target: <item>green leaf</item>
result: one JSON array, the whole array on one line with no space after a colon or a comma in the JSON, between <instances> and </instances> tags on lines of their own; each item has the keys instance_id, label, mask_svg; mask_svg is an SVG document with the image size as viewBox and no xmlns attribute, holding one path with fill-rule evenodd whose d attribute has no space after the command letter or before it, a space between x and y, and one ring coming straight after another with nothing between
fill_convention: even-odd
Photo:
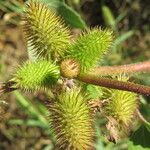
<instances>
[{"instance_id":1,"label":"green leaf","mask_svg":"<svg viewBox=\"0 0 150 150\"><path fill-rule=\"evenodd\" d=\"M112 27L115 31L115 26L116 22L115 24L115 18L112 12L109 7L108 7L104 5L103 4L102 9L103 17L106 25Z\"/></svg>"},{"instance_id":2,"label":"green leaf","mask_svg":"<svg viewBox=\"0 0 150 150\"><path fill-rule=\"evenodd\" d=\"M102 134L100 128L99 130L99 125L100 124L96 123L96 128L95 126L96 132L97 142L95 146L96 150L104 150L104 145L102 139Z\"/></svg>"},{"instance_id":3,"label":"green leaf","mask_svg":"<svg viewBox=\"0 0 150 150\"><path fill-rule=\"evenodd\" d=\"M121 44L132 36L133 36L135 32L132 30L130 31L129 31L121 35L114 41L113 45L112 49L113 47L113 51L116 51L117 47L117 46Z\"/></svg>"},{"instance_id":4,"label":"green leaf","mask_svg":"<svg viewBox=\"0 0 150 150\"><path fill-rule=\"evenodd\" d=\"M25 111L30 117L34 117L35 118L41 122L42 122L43 126L48 127L48 125L49 127L48 122L42 114L41 115L38 109L37 109L35 105L32 105L34 104L20 93L21 92L15 91L14 94L19 105L20 105L21 109ZM17 122L18 124L22 122L20 121Z\"/></svg>"},{"instance_id":5,"label":"green leaf","mask_svg":"<svg viewBox=\"0 0 150 150\"><path fill-rule=\"evenodd\" d=\"M134 145L141 145L142 147L146 147L150 148L150 131L145 125L141 125L139 129L136 131L134 133L131 137L132 142L133 140Z\"/></svg>"},{"instance_id":6,"label":"green leaf","mask_svg":"<svg viewBox=\"0 0 150 150\"><path fill-rule=\"evenodd\" d=\"M23 6L20 4L22 3L20 3L16 0L11 1L1 0L0 3L0 9L6 12L12 12L21 13L23 9Z\"/></svg>"},{"instance_id":7,"label":"green leaf","mask_svg":"<svg viewBox=\"0 0 150 150\"><path fill-rule=\"evenodd\" d=\"M87 91L89 95L89 97L93 99L97 99L101 97L103 93L102 92L101 88L98 86L92 85L88 85L87 87Z\"/></svg>"},{"instance_id":8,"label":"green leaf","mask_svg":"<svg viewBox=\"0 0 150 150\"><path fill-rule=\"evenodd\" d=\"M85 28L87 27L85 22L83 20L79 14L70 7L64 3L60 3L60 6L58 8L58 13L65 19L66 23L68 23L71 27L84 29Z\"/></svg>"},{"instance_id":9,"label":"green leaf","mask_svg":"<svg viewBox=\"0 0 150 150\"><path fill-rule=\"evenodd\" d=\"M39 127L44 129L48 129L48 126L45 126L45 124L42 124L44 123L39 120L29 119L25 120L19 119L12 119L11 121L10 119L8 123L11 125L24 125L30 127Z\"/></svg>"},{"instance_id":10,"label":"green leaf","mask_svg":"<svg viewBox=\"0 0 150 150\"><path fill-rule=\"evenodd\" d=\"M134 145L133 142L129 141L128 144L128 150L150 150L150 148L143 148L142 146L138 145Z\"/></svg>"},{"instance_id":11,"label":"green leaf","mask_svg":"<svg viewBox=\"0 0 150 150\"><path fill-rule=\"evenodd\" d=\"M127 12L126 11L122 12L118 17L117 15L117 18L115 19L116 25L123 19L124 19L127 14Z\"/></svg>"}]
</instances>

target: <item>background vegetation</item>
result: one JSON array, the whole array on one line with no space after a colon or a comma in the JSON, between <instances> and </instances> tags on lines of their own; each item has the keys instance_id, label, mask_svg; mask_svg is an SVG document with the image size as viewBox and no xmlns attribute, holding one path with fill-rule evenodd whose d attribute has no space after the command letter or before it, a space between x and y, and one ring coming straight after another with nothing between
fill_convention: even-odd
<instances>
[{"instance_id":1,"label":"background vegetation","mask_svg":"<svg viewBox=\"0 0 150 150\"><path fill-rule=\"evenodd\" d=\"M100 26L104 28L108 27L115 31L115 41L110 55L106 57L104 62L103 60L103 65L115 65L128 64L142 61L149 60L150 56L150 4L149 0L98 0L66 0L65 2L62 0L46 0L49 6L57 10L59 14L63 17L72 30L74 38L85 28L89 27ZM16 91L0 98L0 105L4 109L0 109L0 149L5 150L49 150L53 149L53 144L55 141L49 128L49 124L45 116L47 116L47 110L44 105L44 103L47 99L46 95L42 93L29 94ZM1 0L0 3L0 81L2 82L8 80L11 74L17 66L27 59L28 55L26 51L26 45L22 29L22 23L21 18L25 1L21 0ZM103 136L103 128L98 128L103 125L103 120L97 119L96 123L98 140L96 146L98 150L120 150L127 149L132 150L150 149L150 127L140 126L141 125L135 127L136 132L132 133L131 132L130 141L126 140L116 144L107 141ZM142 97L141 100L142 106L140 108L146 119L150 121L150 102L149 104L150 97ZM150 85L149 73L145 74L138 74L132 77L132 80L145 85ZM90 89L94 93L94 90Z\"/></svg>"}]
</instances>

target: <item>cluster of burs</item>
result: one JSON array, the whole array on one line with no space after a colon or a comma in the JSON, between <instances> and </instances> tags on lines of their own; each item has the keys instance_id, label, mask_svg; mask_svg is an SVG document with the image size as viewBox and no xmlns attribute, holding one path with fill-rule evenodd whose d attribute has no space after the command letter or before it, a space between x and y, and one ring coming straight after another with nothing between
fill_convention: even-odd
<instances>
[{"instance_id":1,"label":"cluster of burs","mask_svg":"<svg viewBox=\"0 0 150 150\"><path fill-rule=\"evenodd\" d=\"M94 121L94 114L90 104L91 100L95 100L90 97L90 93L87 89L87 84L78 81L78 76L86 75L94 67L102 60L104 55L108 52L114 39L112 31L108 29L102 29L98 27L91 29L85 29L75 40L72 36L69 27L65 25L63 19L57 15L55 11L50 9L47 5L40 2L31 1L26 5L23 20L24 31L30 53L32 53L32 58L23 63L15 72L10 80L13 84L12 87L14 88L32 92L39 90L52 91L53 97L49 99L50 103L47 105L49 112L50 124L51 124L50 128L54 131L56 138L56 145L57 149L76 150L89 150L94 149L94 144L96 140ZM126 134L131 126L131 119L133 118L138 105L136 101L137 95L134 93L101 87L98 87L102 94L99 98L99 102L103 102L106 101L104 106L101 109L105 117L108 121L112 121L116 131L121 136L117 138L120 138ZM70 87L64 86L63 82L64 80L73 82ZM127 81L128 77L122 76L116 78L120 80Z\"/></svg>"}]
</instances>

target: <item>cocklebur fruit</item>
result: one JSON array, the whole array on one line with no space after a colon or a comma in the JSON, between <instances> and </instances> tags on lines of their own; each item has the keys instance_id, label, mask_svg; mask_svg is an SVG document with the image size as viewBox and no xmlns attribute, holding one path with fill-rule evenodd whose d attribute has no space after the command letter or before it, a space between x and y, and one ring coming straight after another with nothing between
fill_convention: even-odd
<instances>
[{"instance_id":1,"label":"cocklebur fruit","mask_svg":"<svg viewBox=\"0 0 150 150\"><path fill-rule=\"evenodd\" d=\"M103 55L107 52L111 45L113 38L112 31L110 30L103 30L100 28L93 28L95 29L88 30L88 31L81 34L74 43L70 44L69 48L67 50L66 54L66 58L72 59L78 63L80 64L80 73L85 73L91 69L91 68L96 66L99 60L100 61L103 57Z\"/></svg>"},{"instance_id":2,"label":"cocklebur fruit","mask_svg":"<svg viewBox=\"0 0 150 150\"><path fill-rule=\"evenodd\" d=\"M24 19L25 23L24 24L24 29L29 46L32 47L33 54L38 58L42 58L50 60L58 56L62 56L67 47L69 43L70 35L69 29L65 26L63 21L60 17L56 15L56 13L47 6L47 5L37 1L30 1L27 5L26 7Z\"/></svg>"},{"instance_id":3,"label":"cocklebur fruit","mask_svg":"<svg viewBox=\"0 0 150 150\"><path fill-rule=\"evenodd\" d=\"M54 64L51 63L51 62L44 60L38 60L40 61L32 62L27 62L23 64L23 65L19 67L13 75L13 78L10 80L14 82L13 87L14 88L26 90L36 90L48 88L55 84L56 84L57 81L60 75L59 68L59 67Z\"/></svg>"},{"instance_id":4,"label":"cocklebur fruit","mask_svg":"<svg viewBox=\"0 0 150 150\"><path fill-rule=\"evenodd\" d=\"M105 112L108 117L112 117L113 118L118 122L118 126L124 130L129 130L130 126L132 126L133 121L132 120L136 113L136 111L138 108L138 104L137 99L138 97L136 93L129 92L127 91L118 90L114 89L102 88L103 94L102 98L107 100L107 103L105 107ZM128 77L126 76L121 75L120 77L117 77L118 80L126 82L128 81Z\"/></svg>"},{"instance_id":5,"label":"cocklebur fruit","mask_svg":"<svg viewBox=\"0 0 150 150\"><path fill-rule=\"evenodd\" d=\"M91 150L91 149L93 142L93 138L94 134L92 118L91 119L90 109L87 103L87 96L78 89L77 88L73 88L73 89L67 91L58 96L57 100L51 103L48 107L49 109L51 122L52 128L55 132L57 141L56 140L57 148L57 149L76 150Z\"/></svg>"}]
</instances>

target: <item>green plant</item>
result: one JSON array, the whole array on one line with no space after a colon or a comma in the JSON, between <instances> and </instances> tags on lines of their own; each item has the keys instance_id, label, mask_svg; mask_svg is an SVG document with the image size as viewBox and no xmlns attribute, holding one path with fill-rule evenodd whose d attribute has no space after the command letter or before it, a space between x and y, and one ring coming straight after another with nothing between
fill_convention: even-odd
<instances>
[{"instance_id":1,"label":"green plant","mask_svg":"<svg viewBox=\"0 0 150 150\"><path fill-rule=\"evenodd\" d=\"M124 77L124 74L127 74L145 71L150 71L150 61L137 64L125 66L119 66L111 67L107 66L103 67L97 67L98 62L103 59L103 57L111 48L114 38L113 34L111 30L98 28L90 29L86 29L76 40L72 41L70 39L71 35L69 30L60 18L47 5L37 1L30 1L26 7L24 19L24 26L27 42L32 47L32 51L36 59L25 63L19 67L8 82L1 85L0 92L1 94L18 89L23 90L29 90L33 92L37 90L46 89L46 94L50 89L52 92L47 107L49 111L49 117L51 124L51 128L54 132L56 136L56 148L59 149L75 150L94 149L95 134L94 130L94 119L91 117L95 115L92 110L93 107L97 112L101 111L104 118L107 118L106 126L110 133L109 136L116 142L127 136L130 130L132 130L132 118L137 116L141 119L137 112L139 103L137 102L138 98L138 94L150 95L150 87L145 86L133 83L128 81L128 77ZM91 84L101 86L97 87L101 94L98 97L98 105L87 88ZM65 85L63 78L67 78L68 85ZM74 79L72 84L69 79ZM113 74L118 77L114 79ZM147 122L143 119L141 120L147 124ZM58 84L61 88L58 91ZM114 127L116 131L114 134Z\"/></svg>"}]
</instances>

